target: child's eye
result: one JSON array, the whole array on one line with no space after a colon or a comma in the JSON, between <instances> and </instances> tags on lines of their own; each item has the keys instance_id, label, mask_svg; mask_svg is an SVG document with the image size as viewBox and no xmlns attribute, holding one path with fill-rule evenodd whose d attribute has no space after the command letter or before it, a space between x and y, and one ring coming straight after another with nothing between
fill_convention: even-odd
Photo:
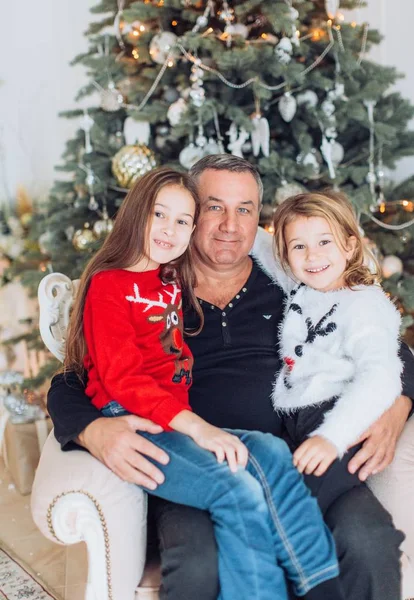
<instances>
[{"instance_id":1,"label":"child's eye","mask_svg":"<svg viewBox=\"0 0 414 600\"><path fill-rule=\"evenodd\" d=\"M178 222L178 224L183 225L188 225L188 222L182 219L179 219Z\"/></svg>"},{"instance_id":2,"label":"child's eye","mask_svg":"<svg viewBox=\"0 0 414 600\"><path fill-rule=\"evenodd\" d=\"M330 241L332 240L323 240L319 243L322 245L326 245L332 242Z\"/></svg>"},{"instance_id":3,"label":"child's eye","mask_svg":"<svg viewBox=\"0 0 414 600\"><path fill-rule=\"evenodd\" d=\"M159 211L155 211L154 214L155 216L159 218L163 218L164 216L164 214L163 213Z\"/></svg>"},{"instance_id":4,"label":"child's eye","mask_svg":"<svg viewBox=\"0 0 414 600\"><path fill-rule=\"evenodd\" d=\"M299 250L304 249L305 246L302 244L298 244L294 246L294 249L298 249Z\"/></svg>"}]
</instances>

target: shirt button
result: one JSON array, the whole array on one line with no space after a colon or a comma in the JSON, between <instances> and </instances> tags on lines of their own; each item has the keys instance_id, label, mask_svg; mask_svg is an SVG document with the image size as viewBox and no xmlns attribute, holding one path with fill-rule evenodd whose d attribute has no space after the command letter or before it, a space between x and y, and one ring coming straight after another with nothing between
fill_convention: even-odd
<instances>
[{"instance_id":1,"label":"shirt button","mask_svg":"<svg viewBox=\"0 0 414 600\"><path fill-rule=\"evenodd\" d=\"M222 312L222 316L226 316L226 312Z\"/></svg>"},{"instance_id":2,"label":"shirt button","mask_svg":"<svg viewBox=\"0 0 414 600\"><path fill-rule=\"evenodd\" d=\"M222 322L222 326L225 327L227 326L226 322Z\"/></svg>"},{"instance_id":3,"label":"shirt button","mask_svg":"<svg viewBox=\"0 0 414 600\"><path fill-rule=\"evenodd\" d=\"M230 304L228 305L230 308L234 306L233 305L232 303L228 303Z\"/></svg>"},{"instance_id":4,"label":"shirt button","mask_svg":"<svg viewBox=\"0 0 414 600\"><path fill-rule=\"evenodd\" d=\"M213 311L215 307L214 306L214 305L211 305L210 307Z\"/></svg>"},{"instance_id":5,"label":"shirt button","mask_svg":"<svg viewBox=\"0 0 414 600\"><path fill-rule=\"evenodd\" d=\"M247 291L247 288L243 288L242 291L245 292Z\"/></svg>"},{"instance_id":6,"label":"shirt button","mask_svg":"<svg viewBox=\"0 0 414 600\"><path fill-rule=\"evenodd\" d=\"M240 297L239 293L237 296L236 294L236 299L239 299Z\"/></svg>"}]
</instances>

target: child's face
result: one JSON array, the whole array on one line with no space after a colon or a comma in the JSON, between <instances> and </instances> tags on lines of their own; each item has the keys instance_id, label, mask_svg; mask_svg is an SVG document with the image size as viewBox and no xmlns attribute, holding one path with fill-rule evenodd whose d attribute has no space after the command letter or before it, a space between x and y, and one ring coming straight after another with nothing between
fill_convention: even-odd
<instances>
[{"instance_id":1,"label":"child's face","mask_svg":"<svg viewBox=\"0 0 414 600\"><path fill-rule=\"evenodd\" d=\"M296 279L315 289L322 291L328 291L338 289L344 286L345 282L343 277L348 261L352 257L356 241L354 237L348 238L347 251L338 244L327 220L321 217L303 217L299 216L286 226L284 233L287 250L288 261L291 270Z\"/></svg>"},{"instance_id":2,"label":"child's face","mask_svg":"<svg viewBox=\"0 0 414 600\"><path fill-rule=\"evenodd\" d=\"M194 226L195 203L193 198L187 190L179 186L166 186L159 193L155 202L153 217L149 232L148 247L148 255L154 269L161 264L168 263L182 255L187 249Z\"/></svg>"}]
</instances>

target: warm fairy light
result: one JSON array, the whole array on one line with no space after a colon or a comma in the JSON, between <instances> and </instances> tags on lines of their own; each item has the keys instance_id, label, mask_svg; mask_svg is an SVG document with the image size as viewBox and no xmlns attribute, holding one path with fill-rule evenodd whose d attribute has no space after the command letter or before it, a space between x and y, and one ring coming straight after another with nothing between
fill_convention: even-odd
<instances>
[{"instance_id":1,"label":"warm fairy light","mask_svg":"<svg viewBox=\"0 0 414 600\"><path fill-rule=\"evenodd\" d=\"M386 211L386 207L385 203L381 203L379 207L379 212L381 213L385 213Z\"/></svg>"},{"instance_id":2,"label":"warm fairy light","mask_svg":"<svg viewBox=\"0 0 414 600\"><path fill-rule=\"evenodd\" d=\"M229 35L227 32L223 32L220 36L220 40L224 41L228 39Z\"/></svg>"},{"instance_id":3,"label":"warm fairy light","mask_svg":"<svg viewBox=\"0 0 414 600\"><path fill-rule=\"evenodd\" d=\"M135 30L132 32L132 34L133 36L138 37L139 35L139 31Z\"/></svg>"},{"instance_id":4,"label":"warm fairy light","mask_svg":"<svg viewBox=\"0 0 414 600\"><path fill-rule=\"evenodd\" d=\"M312 41L318 41L323 37L324 33L322 29L316 28L311 31L311 37Z\"/></svg>"},{"instance_id":5,"label":"warm fairy light","mask_svg":"<svg viewBox=\"0 0 414 600\"><path fill-rule=\"evenodd\" d=\"M132 55L137 61L139 57L139 53L137 49L135 47L132 51Z\"/></svg>"},{"instance_id":6,"label":"warm fairy light","mask_svg":"<svg viewBox=\"0 0 414 600\"><path fill-rule=\"evenodd\" d=\"M174 59L173 61L172 59L168 61L167 66L171 68L172 67L174 66Z\"/></svg>"},{"instance_id":7,"label":"warm fairy light","mask_svg":"<svg viewBox=\"0 0 414 600\"><path fill-rule=\"evenodd\" d=\"M408 206L409 202L407 200L403 200L402 203L404 207Z\"/></svg>"},{"instance_id":8,"label":"warm fairy light","mask_svg":"<svg viewBox=\"0 0 414 600\"><path fill-rule=\"evenodd\" d=\"M158 4L157 5L158 7L162 7L164 4L164 0L159 0Z\"/></svg>"},{"instance_id":9,"label":"warm fairy light","mask_svg":"<svg viewBox=\"0 0 414 600\"><path fill-rule=\"evenodd\" d=\"M357 25L358 24L354 21L351 22L351 27L355 28Z\"/></svg>"},{"instance_id":10,"label":"warm fairy light","mask_svg":"<svg viewBox=\"0 0 414 600\"><path fill-rule=\"evenodd\" d=\"M342 13L337 13L336 17L336 21L337 19L338 21L343 22L345 18L344 14Z\"/></svg>"},{"instance_id":11,"label":"warm fairy light","mask_svg":"<svg viewBox=\"0 0 414 600\"><path fill-rule=\"evenodd\" d=\"M300 38L300 33L299 29L296 29L295 34L296 38L300 39L298 38Z\"/></svg>"},{"instance_id":12,"label":"warm fairy light","mask_svg":"<svg viewBox=\"0 0 414 600\"><path fill-rule=\"evenodd\" d=\"M175 20L173 20L171 24L173 25L171 26L175 26L174 27L178 25L178 22Z\"/></svg>"},{"instance_id":13,"label":"warm fairy light","mask_svg":"<svg viewBox=\"0 0 414 600\"><path fill-rule=\"evenodd\" d=\"M341 26L340 25L336 25L335 28L338 32L341 28Z\"/></svg>"},{"instance_id":14,"label":"warm fairy light","mask_svg":"<svg viewBox=\"0 0 414 600\"><path fill-rule=\"evenodd\" d=\"M265 231L266 231L271 234L273 234L275 230L272 224L266 224L264 227Z\"/></svg>"},{"instance_id":15,"label":"warm fairy light","mask_svg":"<svg viewBox=\"0 0 414 600\"><path fill-rule=\"evenodd\" d=\"M330 18L327 22L328 27L332 27L332 23L333 23L331 19Z\"/></svg>"},{"instance_id":16,"label":"warm fairy light","mask_svg":"<svg viewBox=\"0 0 414 600\"><path fill-rule=\"evenodd\" d=\"M262 33L261 36L262 39L266 40L268 38L268 34L264 33Z\"/></svg>"}]
</instances>

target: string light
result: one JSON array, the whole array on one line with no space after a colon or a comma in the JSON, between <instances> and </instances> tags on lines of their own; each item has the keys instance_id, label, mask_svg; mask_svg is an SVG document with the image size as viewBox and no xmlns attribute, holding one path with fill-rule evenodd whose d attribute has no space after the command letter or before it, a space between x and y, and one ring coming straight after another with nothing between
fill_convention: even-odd
<instances>
[{"instance_id":1,"label":"string light","mask_svg":"<svg viewBox=\"0 0 414 600\"><path fill-rule=\"evenodd\" d=\"M139 53L137 49L135 47L132 51L132 55L137 61L139 58Z\"/></svg>"}]
</instances>

